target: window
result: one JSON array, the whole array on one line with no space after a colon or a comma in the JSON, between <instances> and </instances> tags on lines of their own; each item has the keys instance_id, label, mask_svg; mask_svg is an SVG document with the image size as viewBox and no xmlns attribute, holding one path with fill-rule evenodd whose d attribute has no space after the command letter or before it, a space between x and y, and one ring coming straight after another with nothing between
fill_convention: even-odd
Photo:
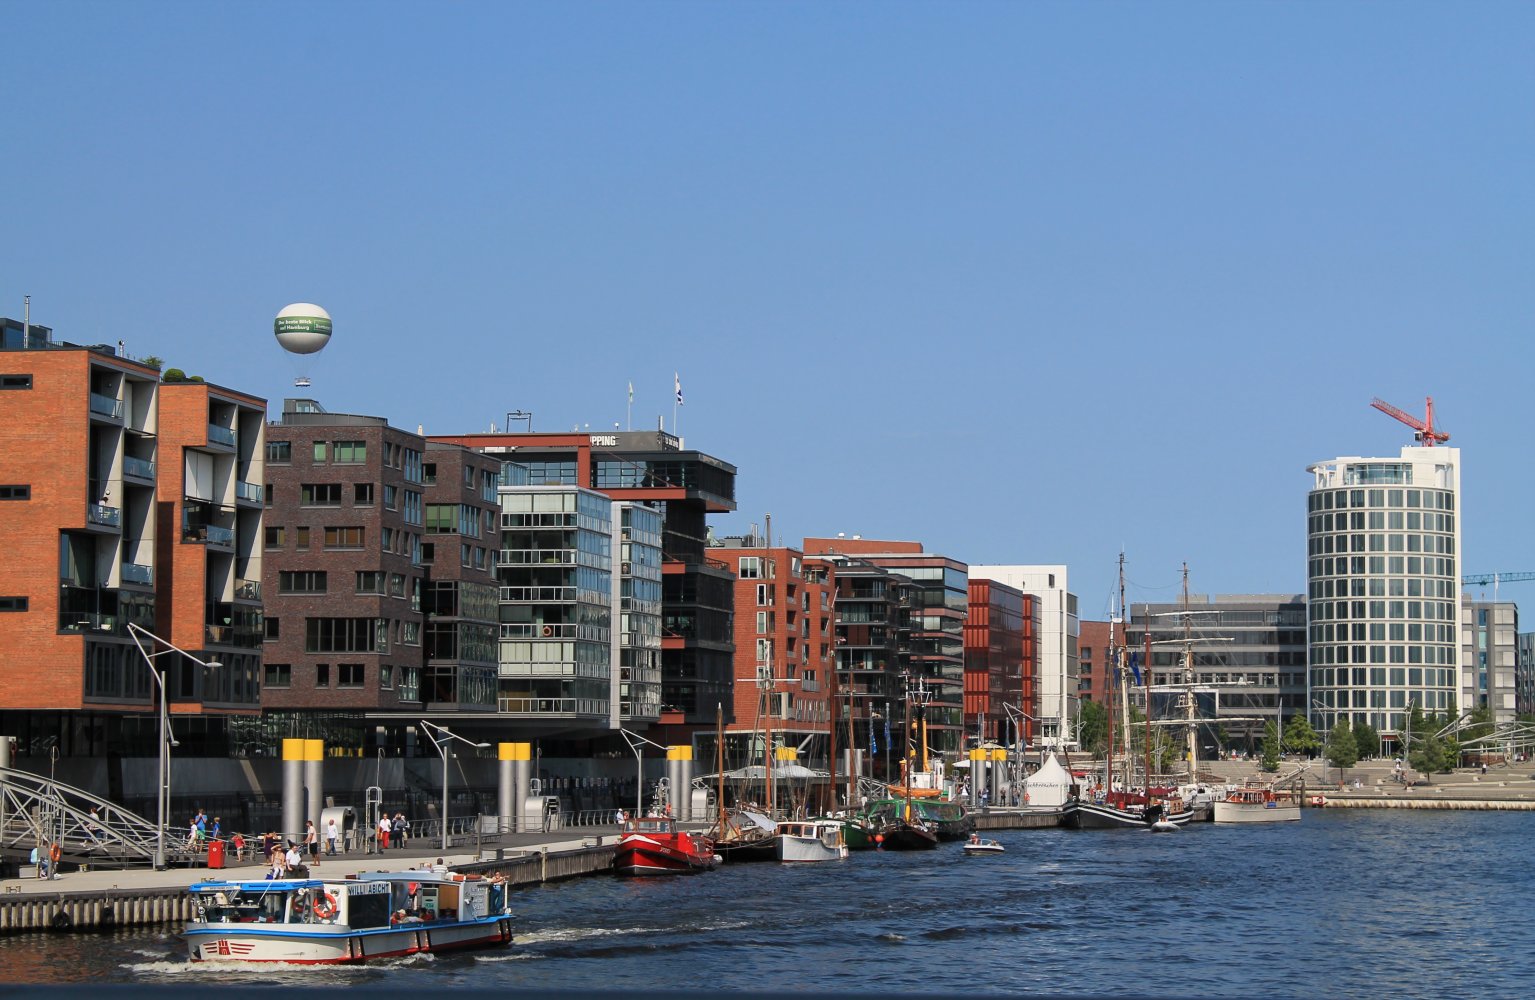
<instances>
[{"instance_id":1,"label":"window","mask_svg":"<svg viewBox=\"0 0 1535 1000\"><path fill-rule=\"evenodd\" d=\"M26 612L28 609L28 597L24 596L9 596L7 597L0 597L0 612Z\"/></svg>"},{"instance_id":2,"label":"window","mask_svg":"<svg viewBox=\"0 0 1535 1000\"><path fill-rule=\"evenodd\" d=\"M435 557L435 543L423 542L421 546L421 562L425 564L431 564Z\"/></svg>"},{"instance_id":3,"label":"window","mask_svg":"<svg viewBox=\"0 0 1535 1000\"><path fill-rule=\"evenodd\" d=\"M320 663L316 665L316 680L315 684L316 688L329 688L329 664L324 663Z\"/></svg>"},{"instance_id":4,"label":"window","mask_svg":"<svg viewBox=\"0 0 1535 1000\"><path fill-rule=\"evenodd\" d=\"M288 441L267 441L266 446L266 463L271 464L291 464L292 443Z\"/></svg>"},{"instance_id":5,"label":"window","mask_svg":"<svg viewBox=\"0 0 1535 1000\"><path fill-rule=\"evenodd\" d=\"M364 527L324 527L324 549L359 549L364 547Z\"/></svg>"},{"instance_id":6,"label":"window","mask_svg":"<svg viewBox=\"0 0 1535 1000\"><path fill-rule=\"evenodd\" d=\"M264 667L264 676L263 683L266 688L289 688L291 684L291 676L292 672L290 664L266 663Z\"/></svg>"},{"instance_id":7,"label":"window","mask_svg":"<svg viewBox=\"0 0 1535 1000\"><path fill-rule=\"evenodd\" d=\"M285 528L280 526L272 527L265 527L265 548L270 550L273 549L282 549L285 544Z\"/></svg>"},{"instance_id":8,"label":"window","mask_svg":"<svg viewBox=\"0 0 1535 1000\"><path fill-rule=\"evenodd\" d=\"M772 603L771 587L766 584L758 584L756 587L756 602L758 606L766 606Z\"/></svg>"},{"instance_id":9,"label":"window","mask_svg":"<svg viewBox=\"0 0 1535 1000\"><path fill-rule=\"evenodd\" d=\"M384 505L386 509L395 510L399 507L397 497L398 491L397 487L389 485L385 485L384 490Z\"/></svg>"},{"instance_id":10,"label":"window","mask_svg":"<svg viewBox=\"0 0 1535 1000\"><path fill-rule=\"evenodd\" d=\"M265 484L263 494L264 506L271 509L274 505L274 494L273 485L269 482Z\"/></svg>"},{"instance_id":11,"label":"window","mask_svg":"<svg viewBox=\"0 0 1535 1000\"><path fill-rule=\"evenodd\" d=\"M308 526L300 526L295 528L295 546L298 551L307 551L310 547L310 530Z\"/></svg>"},{"instance_id":12,"label":"window","mask_svg":"<svg viewBox=\"0 0 1535 1000\"><path fill-rule=\"evenodd\" d=\"M354 506L372 506L374 503L374 484L370 483L356 483L354 486Z\"/></svg>"},{"instance_id":13,"label":"window","mask_svg":"<svg viewBox=\"0 0 1535 1000\"><path fill-rule=\"evenodd\" d=\"M350 464L361 464L366 462L366 443L362 441L336 441L333 446L334 450L332 459L333 463Z\"/></svg>"},{"instance_id":14,"label":"window","mask_svg":"<svg viewBox=\"0 0 1535 1000\"><path fill-rule=\"evenodd\" d=\"M337 688L358 688L363 687L365 674L364 664L358 663L339 663L337 667L338 673Z\"/></svg>"},{"instance_id":15,"label":"window","mask_svg":"<svg viewBox=\"0 0 1535 1000\"><path fill-rule=\"evenodd\" d=\"M26 500L30 499L30 485L0 485L0 500Z\"/></svg>"},{"instance_id":16,"label":"window","mask_svg":"<svg viewBox=\"0 0 1535 1000\"><path fill-rule=\"evenodd\" d=\"M744 580L762 578L761 563L761 557L738 557L738 578Z\"/></svg>"},{"instance_id":17,"label":"window","mask_svg":"<svg viewBox=\"0 0 1535 1000\"><path fill-rule=\"evenodd\" d=\"M280 628L279 623L280 619L275 617L266 617L264 620L264 638L267 640L275 640L280 638Z\"/></svg>"},{"instance_id":18,"label":"window","mask_svg":"<svg viewBox=\"0 0 1535 1000\"><path fill-rule=\"evenodd\" d=\"M336 483L328 484L301 484L300 501L301 506L341 506L341 484Z\"/></svg>"},{"instance_id":19,"label":"window","mask_svg":"<svg viewBox=\"0 0 1535 1000\"><path fill-rule=\"evenodd\" d=\"M435 463L423 463L423 485L435 485L437 473Z\"/></svg>"},{"instance_id":20,"label":"window","mask_svg":"<svg viewBox=\"0 0 1535 1000\"><path fill-rule=\"evenodd\" d=\"M313 443L313 462L318 464L326 462L327 458L327 443L323 441L317 441Z\"/></svg>"},{"instance_id":21,"label":"window","mask_svg":"<svg viewBox=\"0 0 1535 1000\"><path fill-rule=\"evenodd\" d=\"M400 574L390 574L389 581L389 596L403 598L405 595L405 577Z\"/></svg>"},{"instance_id":22,"label":"window","mask_svg":"<svg viewBox=\"0 0 1535 1000\"><path fill-rule=\"evenodd\" d=\"M327 571L279 571L279 594L318 594L327 592Z\"/></svg>"},{"instance_id":23,"label":"window","mask_svg":"<svg viewBox=\"0 0 1535 1000\"><path fill-rule=\"evenodd\" d=\"M0 390L20 390L29 389L33 387L31 374L2 374L0 378Z\"/></svg>"},{"instance_id":24,"label":"window","mask_svg":"<svg viewBox=\"0 0 1535 1000\"><path fill-rule=\"evenodd\" d=\"M334 652L374 652L377 648L377 631L374 619L363 617L349 618L306 618L305 652L317 653Z\"/></svg>"},{"instance_id":25,"label":"window","mask_svg":"<svg viewBox=\"0 0 1535 1000\"><path fill-rule=\"evenodd\" d=\"M385 574L381 571L356 571L356 577L355 592L359 594L379 595L383 593Z\"/></svg>"},{"instance_id":26,"label":"window","mask_svg":"<svg viewBox=\"0 0 1535 1000\"><path fill-rule=\"evenodd\" d=\"M389 665L380 665L379 670L379 678L380 688L386 690L392 689L393 685L393 667Z\"/></svg>"}]
</instances>

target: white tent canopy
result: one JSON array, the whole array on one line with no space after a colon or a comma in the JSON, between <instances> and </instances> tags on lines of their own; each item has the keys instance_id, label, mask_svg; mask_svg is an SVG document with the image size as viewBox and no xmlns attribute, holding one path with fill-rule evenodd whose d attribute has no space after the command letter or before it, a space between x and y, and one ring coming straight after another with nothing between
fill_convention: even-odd
<instances>
[{"instance_id":1,"label":"white tent canopy","mask_svg":"<svg viewBox=\"0 0 1535 1000\"><path fill-rule=\"evenodd\" d=\"M1061 765L1053 752L1046 759L1039 769L1027 778L1025 785L1029 805L1036 807L1057 807L1063 805L1068 801L1070 789L1074 782L1070 773Z\"/></svg>"}]
</instances>

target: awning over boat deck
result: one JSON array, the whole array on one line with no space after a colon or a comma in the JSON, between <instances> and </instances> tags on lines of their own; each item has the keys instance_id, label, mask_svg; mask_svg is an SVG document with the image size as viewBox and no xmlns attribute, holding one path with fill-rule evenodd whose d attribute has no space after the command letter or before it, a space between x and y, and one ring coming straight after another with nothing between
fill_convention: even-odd
<instances>
[{"instance_id":1,"label":"awning over boat deck","mask_svg":"<svg viewBox=\"0 0 1535 1000\"><path fill-rule=\"evenodd\" d=\"M774 780L791 779L803 779L829 778L829 773L808 768L798 764L787 763L773 767L771 772ZM763 781L767 775L767 769L761 765L751 765L738 769L724 772L724 779L735 781ZM694 777L695 783L719 780L719 773Z\"/></svg>"}]
</instances>

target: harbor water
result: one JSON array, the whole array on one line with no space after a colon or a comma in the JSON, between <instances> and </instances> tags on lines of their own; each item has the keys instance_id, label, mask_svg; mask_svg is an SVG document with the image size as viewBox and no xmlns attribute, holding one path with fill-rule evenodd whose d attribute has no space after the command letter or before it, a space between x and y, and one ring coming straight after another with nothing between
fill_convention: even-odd
<instances>
[{"instance_id":1,"label":"harbor water","mask_svg":"<svg viewBox=\"0 0 1535 1000\"><path fill-rule=\"evenodd\" d=\"M997 831L1005 855L969 858L953 843L925 853L863 852L846 861L794 866L745 864L684 878L640 880L591 877L516 892L517 940L509 950L416 958L357 968L274 969L187 964L179 937L169 929L88 935L34 934L0 939L0 983L256 984L412 990L709 990L858 994L921 993L1288 997L1420 997L1454 990L1481 997L1525 997L1535 982L1535 962L1521 927L1532 880L1525 858L1535 821L1525 813L1307 810L1301 823L1231 827L1202 825L1163 835L1140 831Z\"/></svg>"}]
</instances>

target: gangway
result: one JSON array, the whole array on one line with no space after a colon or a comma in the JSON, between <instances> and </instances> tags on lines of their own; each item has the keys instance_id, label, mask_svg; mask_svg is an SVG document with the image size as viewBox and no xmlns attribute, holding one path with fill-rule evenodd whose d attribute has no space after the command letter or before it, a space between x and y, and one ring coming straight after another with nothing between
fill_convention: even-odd
<instances>
[{"instance_id":1,"label":"gangway","mask_svg":"<svg viewBox=\"0 0 1535 1000\"><path fill-rule=\"evenodd\" d=\"M27 858L33 849L57 842L66 861L116 867L152 866L159 831L155 823L82 789L28 772L11 768L0 768L0 853L13 858Z\"/></svg>"}]
</instances>

